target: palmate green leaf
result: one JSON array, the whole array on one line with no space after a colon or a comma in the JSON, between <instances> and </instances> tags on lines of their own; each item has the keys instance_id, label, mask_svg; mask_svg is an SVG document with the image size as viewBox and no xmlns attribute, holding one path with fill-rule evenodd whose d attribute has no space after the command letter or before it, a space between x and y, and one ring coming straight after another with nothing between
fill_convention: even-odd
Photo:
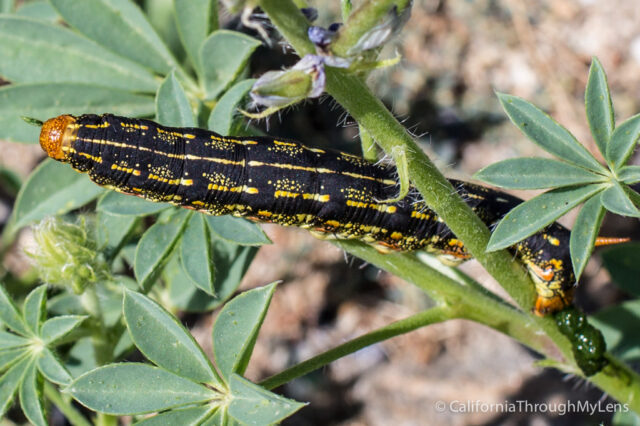
<instances>
[{"instance_id":1,"label":"palmate green leaf","mask_svg":"<svg viewBox=\"0 0 640 426\"><path fill-rule=\"evenodd\" d=\"M105 190L90 181L86 175L78 173L67 165L51 160L46 160L38 166L23 185L17 198L13 213L8 227L5 231L9 236L20 228L50 215L61 215L84 205L98 197Z\"/></svg>"},{"instance_id":2,"label":"palmate green leaf","mask_svg":"<svg viewBox=\"0 0 640 426\"><path fill-rule=\"evenodd\" d=\"M25 300L23 310L23 316L26 324L30 330L33 336L38 335L43 321L46 317L46 285L41 285L29 293Z\"/></svg>"},{"instance_id":3,"label":"palmate green leaf","mask_svg":"<svg viewBox=\"0 0 640 426\"><path fill-rule=\"evenodd\" d=\"M601 172L607 171L584 146L580 144L570 132L537 107L522 98L501 93L497 95L505 111L513 123L530 139L542 148L563 160L585 168Z\"/></svg>"},{"instance_id":4,"label":"palmate green leaf","mask_svg":"<svg viewBox=\"0 0 640 426\"><path fill-rule=\"evenodd\" d=\"M181 209L160 217L158 221L145 232L138 243L136 250L134 266L134 274L141 288L147 291L159 275L169 255L180 237L191 213Z\"/></svg>"},{"instance_id":5,"label":"palmate green leaf","mask_svg":"<svg viewBox=\"0 0 640 426\"><path fill-rule=\"evenodd\" d=\"M38 376L36 366L34 362L31 362L21 383L19 390L20 405L25 415L32 424L39 426L47 426L48 422L46 421L42 398L43 390L43 382Z\"/></svg>"},{"instance_id":6,"label":"palmate green leaf","mask_svg":"<svg viewBox=\"0 0 640 426\"><path fill-rule=\"evenodd\" d=\"M221 216L213 216L207 215L206 219L213 234L227 241L242 245L258 246L271 243L271 241L258 225L241 218L237 218L229 215Z\"/></svg>"},{"instance_id":7,"label":"palmate green leaf","mask_svg":"<svg viewBox=\"0 0 640 426\"><path fill-rule=\"evenodd\" d=\"M166 126L181 127L195 127L196 123L188 98L182 86L175 77L175 70L167 76L161 85L156 96L156 120L161 124Z\"/></svg>"},{"instance_id":8,"label":"palmate green leaf","mask_svg":"<svg viewBox=\"0 0 640 426\"><path fill-rule=\"evenodd\" d=\"M598 59L594 57L591 64L585 95L585 105L588 123L593 137L601 153L607 158L607 146L615 126L614 116L614 112L607 81L606 75L602 66Z\"/></svg>"},{"instance_id":9,"label":"palmate green leaf","mask_svg":"<svg viewBox=\"0 0 640 426\"><path fill-rule=\"evenodd\" d=\"M100 210L97 215L96 228L96 238L99 249L104 253L109 260L113 258L122 247L127 238L136 226L139 219L135 216L130 216L114 215Z\"/></svg>"},{"instance_id":10,"label":"palmate green leaf","mask_svg":"<svg viewBox=\"0 0 640 426\"><path fill-rule=\"evenodd\" d=\"M175 318L159 305L142 294L131 291L125 290L124 296L123 309L125 320L134 342L138 348L146 357L157 365L182 377L201 383L209 383L220 385L220 381L214 371L212 366L200 347L188 331Z\"/></svg>"},{"instance_id":11,"label":"palmate green leaf","mask_svg":"<svg viewBox=\"0 0 640 426\"><path fill-rule=\"evenodd\" d=\"M248 364L260 329L275 289L275 283L248 291L237 296L225 305L216 319L213 329L213 347L216 364L222 375L228 380L232 373L243 374Z\"/></svg>"},{"instance_id":12,"label":"palmate green leaf","mask_svg":"<svg viewBox=\"0 0 640 426\"><path fill-rule=\"evenodd\" d=\"M184 406L206 402L215 398L218 394L214 391L206 387L162 369L144 364L132 363L120 363L105 366L89 371L76 379L64 390L89 409L103 413L116 415L141 414L161 411Z\"/></svg>"},{"instance_id":13,"label":"palmate green leaf","mask_svg":"<svg viewBox=\"0 0 640 426\"><path fill-rule=\"evenodd\" d=\"M24 358L16 363L0 377L0 418L2 418L10 406L14 399L14 397L32 361L31 357L25 356Z\"/></svg>"},{"instance_id":14,"label":"palmate green leaf","mask_svg":"<svg viewBox=\"0 0 640 426\"><path fill-rule=\"evenodd\" d=\"M81 316L70 315L66 316L59 316L49 319L42 325L41 336L44 342L49 346L55 345L58 341L67 335L75 329L88 317L86 316Z\"/></svg>"},{"instance_id":15,"label":"palmate green leaf","mask_svg":"<svg viewBox=\"0 0 640 426\"><path fill-rule=\"evenodd\" d=\"M232 86L220 99L212 111L208 120L208 127L209 129L222 135L228 135L232 134L233 127L237 106L247 95L256 79L247 79L239 82Z\"/></svg>"},{"instance_id":16,"label":"palmate green leaf","mask_svg":"<svg viewBox=\"0 0 640 426\"><path fill-rule=\"evenodd\" d=\"M70 383L72 379L72 377L64 366L50 349L45 347L41 352L37 361L37 365L40 372L51 382L62 385L66 385Z\"/></svg>"},{"instance_id":17,"label":"palmate green leaf","mask_svg":"<svg viewBox=\"0 0 640 426\"><path fill-rule=\"evenodd\" d=\"M632 242L632 243L611 247L601 253L602 260L605 267L609 272L613 281L622 289L636 297L640 297L640 282L638 278L640 275L640 242Z\"/></svg>"},{"instance_id":18,"label":"palmate green leaf","mask_svg":"<svg viewBox=\"0 0 640 426\"><path fill-rule=\"evenodd\" d=\"M278 423L296 412L306 404L282 397L267 390L251 382L234 373L230 378L230 388L233 397L229 406L227 413L242 424L253 425L265 425Z\"/></svg>"},{"instance_id":19,"label":"palmate green leaf","mask_svg":"<svg viewBox=\"0 0 640 426\"><path fill-rule=\"evenodd\" d=\"M493 232L486 251L494 251L508 247L533 234L538 230L548 225L573 208L604 189L603 185L587 185L587 186L559 188L546 192L517 206L504 217Z\"/></svg>"},{"instance_id":20,"label":"palmate green leaf","mask_svg":"<svg viewBox=\"0 0 640 426\"><path fill-rule=\"evenodd\" d=\"M60 18L57 12L49 2L45 0L41 0L37 1L33 1L26 3L22 3L20 7L16 10L15 14L21 16L53 23L57 22Z\"/></svg>"},{"instance_id":21,"label":"palmate green leaf","mask_svg":"<svg viewBox=\"0 0 640 426\"><path fill-rule=\"evenodd\" d=\"M211 32L218 29L217 0L174 0L175 15L176 23L179 35L186 52L197 73L202 76L202 66L200 54L200 50L204 41Z\"/></svg>"},{"instance_id":22,"label":"palmate green leaf","mask_svg":"<svg viewBox=\"0 0 640 426\"><path fill-rule=\"evenodd\" d=\"M163 211L171 207L172 204L152 202L139 197L128 194L124 194L113 191L109 191L100 198L97 205L97 211L122 216L141 216L153 214Z\"/></svg>"},{"instance_id":23,"label":"palmate green leaf","mask_svg":"<svg viewBox=\"0 0 640 426\"><path fill-rule=\"evenodd\" d=\"M13 331L19 334L26 336L30 334L22 316L6 291L4 284L0 283L0 321L3 323Z\"/></svg>"},{"instance_id":24,"label":"palmate green leaf","mask_svg":"<svg viewBox=\"0 0 640 426\"><path fill-rule=\"evenodd\" d=\"M212 409L210 406L205 405L195 407L177 410L173 410L149 417L139 422L135 423L135 426L164 426L169 425L192 426L200 425L202 420L205 418Z\"/></svg>"},{"instance_id":25,"label":"palmate green leaf","mask_svg":"<svg viewBox=\"0 0 640 426\"><path fill-rule=\"evenodd\" d=\"M110 50L124 57L141 64L145 67L162 74L166 74L178 65L166 46L146 18L144 14L134 2L129 0L84 0L79 2L75 0L49 0L68 24L83 34Z\"/></svg>"},{"instance_id":26,"label":"palmate green leaf","mask_svg":"<svg viewBox=\"0 0 640 426\"><path fill-rule=\"evenodd\" d=\"M20 118L24 116L37 118L43 121L61 114L69 114L102 113L106 111L116 114L127 116L149 116L153 114L154 108L153 98L147 95L137 94L122 90L80 83L32 83L8 85L0 88L0 138L13 141L31 143L37 143L40 129L25 122Z\"/></svg>"},{"instance_id":27,"label":"palmate green leaf","mask_svg":"<svg viewBox=\"0 0 640 426\"><path fill-rule=\"evenodd\" d=\"M214 261L212 253L212 247L209 229L202 214L197 214L192 216L186 228L181 240L180 251L181 264L185 272L197 287L210 295L215 296L214 280L215 276Z\"/></svg>"},{"instance_id":28,"label":"palmate green leaf","mask_svg":"<svg viewBox=\"0 0 640 426\"><path fill-rule=\"evenodd\" d=\"M602 203L606 209L614 213L625 216L640 217L640 211L636 207L623 187L617 182L612 182L612 185L602 193Z\"/></svg>"},{"instance_id":29,"label":"palmate green leaf","mask_svg":"<svg viewBox=\"0 0 640 426\"><path fill-rule=\"evenodd\" d=\"M579 212L570 235L570 250L573 268L576 279L578 281L593 251L595 241L598 235L605 211L600 198L601 194L598 194L587 201Z\"/></svg>"},{"instance_id":30,"label":"palmate green leaf","mask_svg":"<svg viewBox=\"0 0 640 426\"><path fill-rule=\"evenodd\" d=\"M504 188L513 189L539 189L553 187L561 187L598 182L604 180L603 176L594 173L581 167L574 166L570 164L556 160L541 158L514 158L492 164L477 172L473 177L484 182Z\"/></svg>"},{"instance_id":31,"label":"palmate green leaf","mask_svg":"<svg viewBox=\"0 0 640 426\"><path fill-rule=\"evenodd\" d=\"M607 160L611 165L614 170L621 168L627 161L635 149L640 137L640 113L626 120L618 126L614 130L607 148L606 155Z\"/></svg>"},{"instance_id":32,"label":"palmate green leaf","mask_svg":"<svg viewBox=\"0 0 640 426\"><path fill-rule=\"evenodd\" d=\"M604 309L593 316L589 317L589 321L602 332L606 342L607 348L613 355L628 361L640 359L640 347L637 343L640 339L640 327L637 326L640 322L640 300L633 300L611 307Z\"/></svg>"},{"instance_id":33,"label":"palmate green leaf","mask_svg":"<svg viewBox=\"0 0 640 426\"><path fill-rule=\"evenodd\" d=\"M207 101L217 98L239 75L246 65L250 56L253 52L261 43L253 38L240 33L226 30L218 30L211 34L205 41L202 46L200 53L203 70L203 77Z\"/></svg>"},{"instance_id":34,"label":"palmate green leaf","mask_svg":"<svg viewBox=\"0 0 640 426\"><path fill-rule=\"evenodd\" d=\"M630 165L632 166L627 166L623 167L618 171L617 176L618 174L618 179L626 184L634 184L640 182L640 166L634 165Z\"/></svg>"},{"instance_id":35,"label":"palmate green leaf","mask_svg":"<svg viewBox=\"0 0 640 426\"><path fill-rule=\"evenodd\" d=\"M0 55L3 59L0 63L0 74L7 80L18 83L69 82L84 83L142 92L155 92L157 85L153 74L141 66L110 52L97 44L65 28L34 20L11 15L0 17Z\"/></svg>"}]
</instances>

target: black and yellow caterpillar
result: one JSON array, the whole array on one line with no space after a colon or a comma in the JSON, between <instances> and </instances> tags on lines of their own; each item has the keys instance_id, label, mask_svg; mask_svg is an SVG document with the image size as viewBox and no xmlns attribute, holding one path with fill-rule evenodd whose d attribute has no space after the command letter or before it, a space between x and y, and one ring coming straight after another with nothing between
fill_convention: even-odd
<instances>
[{"instance_id":1,"label":"black and yellow caterpillar","mask_svg":"<svg viewBox=\"0 0 640 426\"><path fill-rule=\"evenodd\" d=\"M203 129L165 127L148 120L127 118L107 114L74 116L62 115L44 122L39 142L50 157L69 164L78 171L85 172L97 184L154 201L168 202L214 215L232 214L258 221L305 228L323 238L355 238L373 245L381 251L402 250L425 250L437 253L445 260L459 262L470 257L464 246L434 212L417 195L410 195L397 202L384 203L397 194L397 184L393 169L371 163L349 154L306 147L294 141L273 138L225 137ZM569 253L569 230L555 223L510 248L515 256L525 265L536 284L537 298L535 313L542 315L558 311L571 304L575 281ZM477 185L451 180L459 193L488 226L493 226L511 209L523 201L513 196Z\"/></svg>"}]
</instances>

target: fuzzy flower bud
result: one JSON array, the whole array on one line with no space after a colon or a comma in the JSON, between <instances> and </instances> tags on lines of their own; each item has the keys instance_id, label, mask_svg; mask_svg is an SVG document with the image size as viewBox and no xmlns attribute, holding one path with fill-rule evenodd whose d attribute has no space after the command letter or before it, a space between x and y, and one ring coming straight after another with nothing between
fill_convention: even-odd
<instances>
[{"instance_id":1,"label":"fuzzy flower bud","mask_svg":"<svg viewBox=\"0 0 640 426\"><path fill-rule=\"evenodd\" d=\"M50 284L65 286L70 286L76 294L82 293L85 287L108 276L108 267L97 250L96 243L88 234L84 220L77 224L66 222L58 218L52 217L43 220L33 227L36 246L31 250L27 250L27 254L32 258L40 273L42 280Z\"/></svg>"}]
</instances>

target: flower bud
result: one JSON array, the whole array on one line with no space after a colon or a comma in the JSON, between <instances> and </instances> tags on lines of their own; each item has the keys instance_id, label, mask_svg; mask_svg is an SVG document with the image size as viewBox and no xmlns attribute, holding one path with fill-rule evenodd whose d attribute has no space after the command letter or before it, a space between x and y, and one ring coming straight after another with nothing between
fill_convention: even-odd
<instances>
[{"instance_id":1,"label":"flower bud","mask_svg":"<svg viewBox=\"0 0 640 426\"><path fill-rule=\"evenodd\" d=\"M79 224L73 224L52 216L43 220L33 227L36 246L31 250L27 250L27 254L32 258L38 269L42 280L50 284L62 286L70 286L76 294L81 294L86 286L109 276L108 267L97 249L96 242L88 235L85 223L82 219Z\"/></svg>"}]
</instances>

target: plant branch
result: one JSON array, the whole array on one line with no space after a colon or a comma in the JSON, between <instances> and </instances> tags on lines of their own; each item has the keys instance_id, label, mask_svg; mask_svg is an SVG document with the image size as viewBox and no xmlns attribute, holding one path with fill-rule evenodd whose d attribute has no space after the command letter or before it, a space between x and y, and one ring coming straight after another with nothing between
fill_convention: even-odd
<instances>
[{"instance_id":1,"label":"plant branch","mask_svg":"<svg viewBox=\"0 0 640 426\"><path fill-rule=\"evenodd\" d=\"M50 382L45 381L44 386L44 393L47 398L61 411L72 426L91 426L91 423L67 400L59 392Z\"/></svg>"},{"instance_id":2,"label":"plant branch","mask_svg":"<svg viewBox=\"0 0 640 426\"><path fill-rule=\"evenodd\" d=\"M356 338L287 369L260 382L260 386L269 389L273 389L286 383L298 377L300 377L324 366L334 361L368 346L417 329L424 326L444 321L452 318L452 312L446 306L439 306L419 313L404 319L396 321L386 326Z\"/></svg>"}]
</instances>

